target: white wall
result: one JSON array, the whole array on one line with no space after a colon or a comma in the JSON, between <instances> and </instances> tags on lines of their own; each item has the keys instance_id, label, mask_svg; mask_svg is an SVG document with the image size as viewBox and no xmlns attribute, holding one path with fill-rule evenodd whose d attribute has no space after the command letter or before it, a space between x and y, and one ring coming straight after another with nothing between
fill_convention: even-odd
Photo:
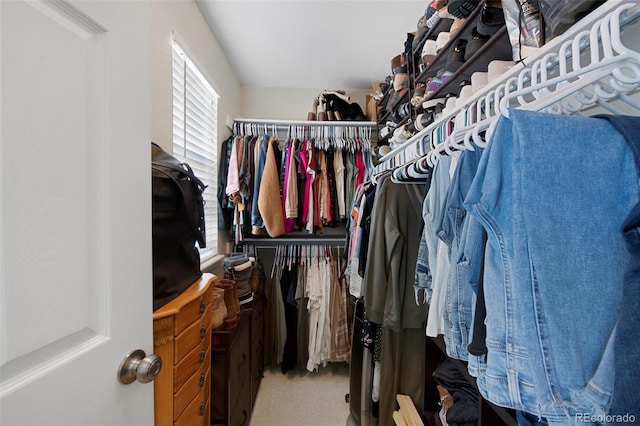
<instances>
[{"instance_id":1,"label":"white wall","mask_svg":"<svg viewBox=\"0 0 640 426\"><path fill-rule=\"evenodd\" d=\"M218 93L220 97L218 105L218 137L219 145L232 133L226 126L226 115L233 117L240 115L240 84L225 55L193 0L156 0L150 2L151 16L151 134L152 140L168 152L172 152L173 119L172 112L172 35L175 31L177 41ZM220 275L222 272L220 262L216 262L205 271ZM226 235L219 233L218 253L223 252Z\"/></svg>"},{"instance_id":2,"label":"white wall","mask_svg":"<svg viewBox=\"0 0 640 426\"><path fill-rule=\"evenodd\" d=\"M222 141L230 135L230 131L226 128L226 116L236 117L240 112L240 84L224 53L215 39L195 2L191 0L156 0L151 2L151 42L152 126L152 140L168 151L172 151L172 32L175 32L179 43L209 81L220 96L219 104L218 141Z\"/></svg>"},{"instance_id":3,"label":"white wall","mask_svg":"<svg viewBox=\"0 0 640 426\"><path fill-rule=\"evenodd\" d=\"M296 89L241 86L241 103L240 118L298 120L307 120L307 114L311 109L313 99L322 91L318 89ZM366 95L370 95L373 90L357 89L345 89L347 95L349 95L351 102L357 102L366 115Z\"/></svg>"}]
</instances>

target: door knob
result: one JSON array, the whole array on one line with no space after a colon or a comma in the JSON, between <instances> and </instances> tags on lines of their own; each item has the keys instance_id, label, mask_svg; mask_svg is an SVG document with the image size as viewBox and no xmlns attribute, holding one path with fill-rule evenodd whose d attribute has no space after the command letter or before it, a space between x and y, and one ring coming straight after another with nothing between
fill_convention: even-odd
<instances>
[{"instance_id":1,"label":"door knob","mask_svg":"<svg viewBox=\"0 0 640 426\"><path fill-rule=\"evenodd\" d=\"M162 367L162 359L156 354L152 354L147 356L143 350L138 349L128 354L121 363L118 372L118 379L121 384L129 384L133 382L137 379L140 383L148 383L154 380L159 373Z\"/></svg>"}]
</instances>

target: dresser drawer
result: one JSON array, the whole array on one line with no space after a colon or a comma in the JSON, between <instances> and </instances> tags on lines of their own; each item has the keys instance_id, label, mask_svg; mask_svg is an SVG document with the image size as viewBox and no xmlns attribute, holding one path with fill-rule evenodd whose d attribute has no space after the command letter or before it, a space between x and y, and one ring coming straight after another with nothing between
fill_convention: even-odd
<instances>
[{"instance_id":1,"label":"dresser drawer","mask_svg":"<svg viewBox=\"0 0 640 426\"><path fill-rule=\"evenodd\" d=\"M193 348L197 346L210 335L211 313L211 303L205 307L204 316L200 317L175 338L175 343L174 347L175 351L174 358L176 365L180 362L184 356L188 354Z\"/></svg>"},{"instance_id":2,"label":"dresser drawer","mask_svg":"<svg viewBox=\"0 0 640 426\"><path fill-rule=\"evenodd\" d=\"M177 393L184 384L198 371L204 366L210 366L210 333L207 333L206 337L202 339L201 343L185 356L174 368L174 393Z\"/></svg>"},{"instance_id":3,"label":"dresser drawer","mask_svg":"<svg viewBox=\"0 0 640 426\"><path fill-rule=\"evenodd\" d=\"M201 392L203 388L210 388L210 370L207 365L203 364L202 368L187 381L174 396L174 421L178 418L193 399Z\"/></svg>"},{"instance_id":4,"label":"dresser drawer","mask_svg":"<svg viewBox=\"0 0 640 426\"><path fill-rule=\"evenodd\" d=\"M175 328L174 335L177 336L194 322L198 320L204 313L208 306L210 306L213 298L213 291L207 291L198 297L185 304L175 316Z\"/></svg>"},{"instance_id":5,"label":"dresser drawer","mask_svg":"<svg viewBox=\"0 0 640 426\"><path fill-rule=\"evenodd\" d=\"M174 299L153 313L154 352L161 357L164 365L154 382L154 410L155 426L192 425L208 425L210 418L210 403L209 396L211 385L211 314L214 286L217 278L209 273L204 273L202 277Z\"/></svg>"},{"instance_id":6,"label":"dresser drawer","mask_svg":"<svg viewBox=\"0 0 640 426\"><path fill-rule=\"evenodd\" d=\"M209 425L209 412L210 408L209 403L209 393L204 387L199 394L191 401L183 412L174 423L175 426L198 426Z\"/></svg>"}]
</instances>

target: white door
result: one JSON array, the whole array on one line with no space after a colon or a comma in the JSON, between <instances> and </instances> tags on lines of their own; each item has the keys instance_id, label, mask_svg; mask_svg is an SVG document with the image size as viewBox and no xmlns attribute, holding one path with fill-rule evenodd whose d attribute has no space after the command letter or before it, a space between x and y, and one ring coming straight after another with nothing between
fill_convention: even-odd
<instances>
[{"instance_id":1,"label":"white door","mask_svg":"<svg viewBox=\"0 0 640 426\"><path fill-rule=\"evenodd\" d=\"M93 424L144 425L153 423L153 384L133 383L125 386L117 381L117 370L124 356L137 348L152 353L152 262L151 258L149 24L148 3L139 1L0 0L0 127L0 424L88 425Z\"/></svg>"}]
</instances>

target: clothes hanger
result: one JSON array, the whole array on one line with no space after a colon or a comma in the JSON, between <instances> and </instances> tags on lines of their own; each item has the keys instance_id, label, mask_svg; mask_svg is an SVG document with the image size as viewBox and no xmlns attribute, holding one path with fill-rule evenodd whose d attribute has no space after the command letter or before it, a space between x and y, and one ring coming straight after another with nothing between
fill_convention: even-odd
<instances>
[{"instance_id":1,"label":"clothes hanger","mask_svg":"<svg viewBox=\"0 0 640 426\"><path fill-rule=\"evenodd\" d=\"M373 185L377 185L378 183L378 178L383 176L387 175L393 171L390 170L384 170L380 172L372 175L371 178L371 182Z\"/></svg>"},{"instance_id":2,"label":"clothes hanger","mask_svg":"<svg viewBox=\"0 0 640 426\"><path fill-rule=\"evenodd\" d=\"M640 87L640 54L623 46L620 37L620 15L635 5L627 4L622 6L591 29L580 33L560 47L558 54L548 53L521 72L476 101L467 111L475 114L475 123L467 123L462 127L458 126L446 136L448 120L435 126L431 132L432 138L429 144L432 149L416 163L423 168L432 168L439 159L460 149L485 148L493 133L500 117L508 117L510 108L516 108L554 113L577 114L589 106L598 105L616 114L623 113L609 101L620 100L640 112L640 104L628 95ZM585 42L590 46L590 51L583 55ZM406 150L396 156L403 159ZM400 172L395 172L395 178L400 177ZM590 59L584 64L585 56Z\"/></svg>"},{"instance_id":3,"label":"clothes hanger","mask_svg":"<svg viewBox=\"0 0 640 426\"><path fill-rule=\"evenodd\" d=\"M590 30L578 33L573 40L567 42L562 45L557 55L550 54L545 56L540 63L540 69L546 69L549 60L557 60L559 64L559 75L555 77L516 91L506 96L502 101L500 107L502 114L508 117L508 106L515 96L523 106L521 95L552 87L557 88L548 96L543 96L530 103L526 104L526 109L543 110L557 102L561 102L568 95L570 90L574 94L587 87L593 87L595 95L602 99L606 99L611 93L604 90L598 82L606 80L609 76L609 84L615 89L622 93L634 90L640 82L640 54L625 47L622 43L619 36L619 16L625 8L620 8ZM585 66L581 61L581 45L588 40L590 48L590 63ZM571 71L569 71L566 63L567 51L571 49Z\"/></svg>"},{"instance_id":4,"label":"clothes hanger","mask_svg":"<svg viewBox=\"0 0 640 426\"><path fill-rule=\"evenodd\" d=\"M473 133L468 130L464 132L463 142L464 148L465 149L471 151L475 151L475 149L474 145L471 141L472 135Z\"/></svg>"},{"instance_id":5,"label":"clothes hanger","mask_svg":"<svg viewBox=\"0 0 640 426\"><path fill-rule=\"evenodd\" d=\"M392 173L391 178L394 183L413 184L424 184L429 176L430 172L425 173L421 171L418 164L420 159L414 161L404 165L396 169Z\"/></svg>"}]
</instances>

